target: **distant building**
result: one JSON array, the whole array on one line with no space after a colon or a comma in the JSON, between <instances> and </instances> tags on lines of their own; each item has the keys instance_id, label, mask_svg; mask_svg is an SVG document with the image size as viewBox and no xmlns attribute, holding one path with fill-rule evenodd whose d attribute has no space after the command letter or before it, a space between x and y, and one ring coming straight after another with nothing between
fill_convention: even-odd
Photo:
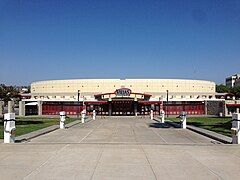
<instances>
[{"instance_id":1,"label":"distant building","mask_svg":"<svg viewBox=\"0 0 240 180\"><path fill-rule=\"evenodd\" d=\"M159 113L160 109L164 109L168 115L178 115L181 111L185 111L190 115L198 115L207 113L205 106L207 101L210 100L216 101L215 84L214 82L199 80L167 79L96 79L77 79L73 80L59 80L39 81L31 84L31 99L25 99L26 103L26 114L30 114L31 107L33 102L38 102L40 114L45 115L59 115L59 112L64 110L69 115L77 115L85 108L89 114L95 109L98 115L120 116L121 115L148 115L151 109L157 114Z\"/></svg>"},{"instance_id":2,"label":"distant building","mask_svg":"<svg viewBox=\"0 0 240 180\"><path fill-rule=\"evenodd\" d=\"M26 94L26 98L22 98L23 102L19 105L20 109L25 108L22 115L59 115L60 111L65 111L67 115L75 115L79 116L82 110L86 110L87 115L91 115L92 111L96 110L97 115L110 116L131 116L138 115L142 116L149 115L151 109L157 117L161 110L165 110L165 114L175 116L179 115L181 111L185 111L189 115L213 115L230 116L234 112L239 112L240 108L240 100L236 100L234 95L230 93L215 93L215 83L210 81L198 80L170 79L76 79L72 80L66 79L68 80L53 80L33 82L31 85L31 94Z\"/></svg>"},{"instance_id":3,"label":"distant building","mask_svg":"<svg viewBox=\"0 0 240 180\"><path fill-rule=\"evenodd\" d=\"M233 75L231 76L226 78L226 86L229 87L233 87L240 86L240 74L235 74L237 75Z\"/></svg>"}]
</instances>

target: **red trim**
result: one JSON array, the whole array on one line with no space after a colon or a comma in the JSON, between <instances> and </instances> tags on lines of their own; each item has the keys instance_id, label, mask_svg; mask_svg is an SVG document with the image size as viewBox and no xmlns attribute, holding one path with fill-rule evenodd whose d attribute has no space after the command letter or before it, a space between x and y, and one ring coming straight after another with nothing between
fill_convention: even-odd
<instances>
[{"instance_id":1,"label":"red trim","mask_svg":"<svg viewBox=\"0 0 240 180\"><path fill-rule=\"evenodd\" d=\"M240 104L225 104L229 107L240 107Z\"/></svg>"},{"instance_id":2,"label":"red trim","mask_svg":"<svg viewBox=\"0 0 240 180\"><path fill-rule=\"evenodd\" d=\"M162 101L138 101L139 104L162 104Z\"/></svg>"},{"instance_id":3,"label":"red trim","mask_svg":"<svg viewBox=\"0 0 240 180\"><path fill-rule=\"evenodd\" d=\"M108 104L108 102L106 101L84 101L85 104L90 104L92 105L97 104L95 105L102 104Z\"/></svg>"}]
</instances>

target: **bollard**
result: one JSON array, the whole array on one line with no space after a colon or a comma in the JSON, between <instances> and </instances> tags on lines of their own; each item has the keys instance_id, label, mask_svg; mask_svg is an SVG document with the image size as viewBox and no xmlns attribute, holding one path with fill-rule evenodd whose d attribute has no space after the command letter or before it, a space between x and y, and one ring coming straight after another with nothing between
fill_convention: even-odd
<instances>
[{"instance_id":1,"label":"bollard","mask_svg":"<svg viewBox=\"0 0 240 180\"><path fill-rule=\"evenodd\" d=\"M164 110L161 110L160 113L160 121L161 123L165 123L165 114Z\"/></svg>"},{"instance_id":2,"label":"bollard","mask_svg":"<svg viewBox=\"0 0 240 180\"><path fill-rule=\"evenodd\" d=\"M151 110L150 113L150 118L152 121L154 117L153 113L153 110Z\"/></svg>"},{"instance_id":3,"label":"bollard","mask_svg":"<svg viewBox=\"0 0 240 180\"><path fill-rule=\"evenodd\" d=\"M5 114L4 115L4 143L14 143L15 141L15 134L16 130L15 121L15 113L7 113Z\"/></svg>"},{"instance_id":4,"label":"bollard","mask_svg":"<svg viewBox=\"0 0 240 180\"><path fill-rule=\"evenodd\" d=\"M232 116L232 126L231 130L232 138L232 144L240 144L240 114L236 113L233 113Z\"/></svg>"},{"instance_id":5,"label":"bollard","mask_svg":"<svg viewBox=\"0 0 240 180\"><path fill-rule=\"evenodd\" d=\"M93 120L96 120L96 112L97 111L93 110Z\"/></svg>"},{"instance_id":6,"label":"bollard","mask_svg":"<svg viewBox=\"0 0 240 180\"><path fill-rule=\"evenodd\" d=\"M84 109L81 113L81 119L82 123L85 123L85 117L86 113Z\"/></svg>"},{"instance_id":7,"label":"bollard","mask_svg":"<svg viewBox=\"0 0 240 180\"><path fill-rule=\"evenodd\" d=\"M66 116L66 112L65 111L61 111L60 114L60 129L65 129L65 124Z\"/></svg>"},{"instance_id":8,"label":"bollard","mask_svg":"<svg viewBox=\"0 0 240 180\"><path fill-rule=\"evenodd\" d=\"M180 113L180 116L181 128L186 129L186 117L187 113L183 111Z\"/></svg>"}]
</instances>

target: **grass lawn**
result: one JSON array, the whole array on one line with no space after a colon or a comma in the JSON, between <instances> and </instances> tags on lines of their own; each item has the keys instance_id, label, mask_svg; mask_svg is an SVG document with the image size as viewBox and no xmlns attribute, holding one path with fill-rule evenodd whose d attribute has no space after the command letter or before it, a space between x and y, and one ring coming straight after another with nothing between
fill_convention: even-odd
<instances>
[{"instance_id":1,"label":"grass lawn","mask_svg":"<svg viewBox=\"0 0 240 180\"><path fill-rule=\"evenodd\" d=\"M59 125L59 118L54 118L36 117L22 117L20 118L16 118L16 136L18 136L44 128L54 125ZM3 121L0 120L0 139L3 139ZM66 121L66 123L69 123L74 121L80 118L67 118Z\"/></svg>"},{"instance_id":2,"label":"grass lawn","mask_svg":"<svg viewBox=\"0 0 240 180\"><path fill-rule=\"evenodd\" d=\"M231 137L231 129L232 125L231 121L232 119L231 117L227 118L213 117L187 117L187 125L193 125L197 127L205 129L216 132L217 133L225 135ZM178 118L166 118L175 122L180 122L180 119Z\"/></svg>"}]
</instances>

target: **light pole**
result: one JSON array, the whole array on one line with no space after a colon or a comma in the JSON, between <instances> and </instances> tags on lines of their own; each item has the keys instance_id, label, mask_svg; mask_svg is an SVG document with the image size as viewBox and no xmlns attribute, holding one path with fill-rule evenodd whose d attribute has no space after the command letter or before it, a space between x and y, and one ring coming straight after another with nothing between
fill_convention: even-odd
<instances>
[{"instance_id":1,"label":"light pole","mask_svg":"<svg viewBox=\"0 0 240 180\"><path fill-rule=\"evenodd\" d=\"M84 95L83 97L83 110L85 110L85 106L84 99Z\"/></svg>"},{"instance_id":2,"label":"light pole","mask_svg":"<svg viewBox=\"0 0 240 180\"><path fill-rule=\"evenodd\" d=\"M166 90L167 94L167 102L166 106L167 104L166 109L166 114L168 118L168 90Z\"/></svg>"},{"instance_id":3,"label":"light pole","mask_svg":"<svg viewBox=\"0 0 240 180\"><path fill-rule=\"evenodd\" d=\"M77 98L78 102L78 108L77 117L79 117L80 111L80 106L79 102L80 94L80 90L78 90L78 100Z\"/></svg>"},{"instance_id":4,"label":"light pole","mask_svg":"<svg viewBox=\"0 0 240 180\"><path fill-rule=\"evenodd\" d=\"M159 114L160 116L161 108L161 98L159 96Z\"/></svg>"}]
</instances>

